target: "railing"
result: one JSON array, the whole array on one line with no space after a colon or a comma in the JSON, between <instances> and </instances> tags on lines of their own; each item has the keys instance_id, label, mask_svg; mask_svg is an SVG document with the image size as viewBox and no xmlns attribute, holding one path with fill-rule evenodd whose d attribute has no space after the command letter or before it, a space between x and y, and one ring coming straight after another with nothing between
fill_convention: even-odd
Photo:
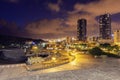
<instances>
[{"instance_id":1,"label":"railing","mask_svg":"<svg viewBox=\"0 0 120 80\"><path fill-rule=\"evenodd\" d=\"M9 68L20 67L25 66L27 65L23 63L21 64L14 64L4 65L0 65L0 68Z\"/></svg>"},{"instance_id":2,"label":"railing","mask_svg":"<svg viewBox=\"0 0 120 80\"><path fill-rule=\"evenodd\" d=\"M26 68L28 71L32 71L44 69L55 67L61 65L71 62L71 61L75 59L73 57L71 60L69 59L62 60L58 62L57 61L55 62L44 64L38 64L40 63L31 65L26 66Z\"/></svg>"}]
</instances>

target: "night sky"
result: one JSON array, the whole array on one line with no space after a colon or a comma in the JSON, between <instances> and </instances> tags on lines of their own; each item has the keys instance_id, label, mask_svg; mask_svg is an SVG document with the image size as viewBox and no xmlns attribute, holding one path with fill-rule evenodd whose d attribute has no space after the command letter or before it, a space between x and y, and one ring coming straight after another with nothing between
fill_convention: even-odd
<instances>
[{"instance_id":1,"label":"night sky","mask_svg":"<svg viewBox=\"0 0 120 80\"><path fill-rule=\"evenodd\" d=\"M98 16L106 13L110 13L111 14L112 22L112 32L116 30L120 29L120 23L119 25L120 19L120 5L119 7L120 0L0 0L0 34L4 34L16 36L20 36L34 38L42 38L40 39L47 38L59 38L68 36L73 37L71 36L76 37L77 31L77 20L81 18L83 18L87 19L87 36L97 36L99 33Z\"/></svg>"}]
</instances>

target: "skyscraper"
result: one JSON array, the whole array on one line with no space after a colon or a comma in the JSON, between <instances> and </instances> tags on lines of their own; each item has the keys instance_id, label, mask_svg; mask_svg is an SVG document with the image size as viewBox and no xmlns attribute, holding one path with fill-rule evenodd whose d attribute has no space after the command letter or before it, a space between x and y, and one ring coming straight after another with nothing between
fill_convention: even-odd
<instances>
[{"instance_id":1,"label":"skyscraper","mask_svg":"<svg viewBox=\"0 0 120 80\"><path fill-rule=\"evenodd\" d=\"M85 19L79 19L77 22L77 37L79 41L86 41L86 32L87 20Z\"/></svg>"},{"instance_id":2,"label":"skyscraper","mask_svg":"<svg viewBox=\"0 0 120 80\"><path fill-rule=\"evenodd\" d=\"M99 23L100 35L100 39L111 39L111 21L110 14L104 14L103 16L102 14L99 18Z\"/></svg>"},{"instance_id":3,"label":"skyscraper","mask_svg":"<svg viewBox=\"0 0 120 80\"><path fill-rule=\"evenodd\" d=\"M114 43L118 45L120 45L120 30L116 30L114 33Z\"/></svg>"}]
</instances>

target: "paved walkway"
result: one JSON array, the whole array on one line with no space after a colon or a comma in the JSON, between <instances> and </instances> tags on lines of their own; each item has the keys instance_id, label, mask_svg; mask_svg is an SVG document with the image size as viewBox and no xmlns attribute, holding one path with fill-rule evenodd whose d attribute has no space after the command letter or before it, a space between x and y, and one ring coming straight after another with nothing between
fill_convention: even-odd
<instances>
[{"instance_id":1,"label":"paved walkway","mask_svg":"<svg viewBox=\"0 0 120 80\"><path fill-rule=\"evenodd\" d=\"M0 68L0 80L120 80L120 59L109 58L103 59L94 59L87 57L81 56L80 54L79 59L80 59L78 63L76 59L77 64L70 64L72 63L66 64L61 66L48 69L36 71L29 72L31 71L25 71L27 70L23 67L9 68Z\"/></svg>"}]
</instances>

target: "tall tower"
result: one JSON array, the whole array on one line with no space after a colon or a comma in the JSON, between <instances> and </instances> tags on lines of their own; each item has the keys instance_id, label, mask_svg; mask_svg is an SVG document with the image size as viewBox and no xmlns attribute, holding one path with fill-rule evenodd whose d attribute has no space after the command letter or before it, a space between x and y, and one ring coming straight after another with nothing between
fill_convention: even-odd
<instances>
[{"instance_id":1,"label":"tall tower","mask_svg":"<svg viewBox=\"0 0 120 80\"><path fill-rule=\"evenodd\" d=\"M87 20L85 19L79 19L77 22L77 37L79 41L86 41L86 32Z\"/></svg>"},{"instance_id":2,"label":"tall tower","mask_svg":"<svg viewBox=\"0 0 120 80\"><path fill-rule=\"evenodd\" d=\"M118 45L120 45L120 30L116 30L114 33L114 43Z\"/></svg>"},{"instance_id":3,"label":"tall tower","mask_svg":"<svg viewBox=\"0 0 120 80\"><path fill-rule=\"evenodd\" d=\"M100 35L100 39L111 39L111 21L110 14L104 14L103 16L102 14L99 18L99 23Z\"/></svg>"}]
</instances>

